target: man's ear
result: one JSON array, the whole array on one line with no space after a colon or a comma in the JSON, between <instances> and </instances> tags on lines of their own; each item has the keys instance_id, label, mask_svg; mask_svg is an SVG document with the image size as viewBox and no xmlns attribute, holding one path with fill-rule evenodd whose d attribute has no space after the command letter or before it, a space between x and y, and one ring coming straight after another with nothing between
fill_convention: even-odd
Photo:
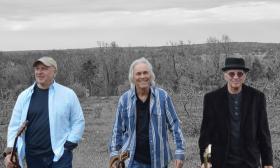
<instances>
[{"instance_id":1,"label":"man's ear","mask_svg":"<svg viewBox=\"0 0 280 168\"><path fill-rule=\"evenodd\" d=\"M247 77L247 73L244 73L244 76L243 79L244 77L243 82L244 83Z\"/></svg>"},{"instance_id":2,"label":"man's ear","mask_svg":"<svg viewBox=\"0 0 280 168\"><path fill-rule=\"evenodd\" d=\"M225 71L223 74L224 80L228 81L227 78Z\"/></svg>"},{"instance_id":3,"label":"man's ear","mask_svg":"<svg viewBox=\"0 0 280 168\"><path fill-rule=\"evenodd\" d=\"M57 74L57 70L55 68L54 73L54 78L55 78Z\"/></svg>"}]
</instances>

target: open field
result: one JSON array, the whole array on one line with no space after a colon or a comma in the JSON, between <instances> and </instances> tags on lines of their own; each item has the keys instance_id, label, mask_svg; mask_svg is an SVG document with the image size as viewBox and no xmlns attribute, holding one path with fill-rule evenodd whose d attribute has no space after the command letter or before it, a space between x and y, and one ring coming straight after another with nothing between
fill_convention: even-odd
<instances>
[{"instance_id":1,"label":"open field","mask_svg":"<svg viewBox=\"0 0 280 168\"><path fill-rule=\"evenodd\" d=\"M111 97L109 98L91 98L82 101L84 111L86 120L86 126L85 133L83 141L75 152L74 167L77 168L91 168L108 167L108 157L107 146L111 133L112 123L114 118L115 112L115 108L117 103L118 97ZM184 168L197 168L200 164L198 152L199 152L197 143L198 139L198 132L201 120L201 107L197 107L194 109L188 109L190 110L188 115L183 111L183 107L174 99L180 118L182 122L182 126L185 133L185 137L187 142L187 155L185 163ZM272 135L272 138L275 155L274 158L274 167L276 168L280 167L280 136L279 131L280 131L278 122L280 118L279 109L269 110L269 118Z\"/></svg>"},{"instance_id":2,"label":"open field","mask_svg":"<svg viewBox=\"0 0 280 168\"><path fill-rule=\"evenodd\" d=\"M109 155L107 148L108 142L111 135L111 131L112 125L115 115L115 108L117 104L118 97L112 97L108 98L91 98L82 101L86 122L86 127L83 141L75 151L74 166L76 168L91 168L108 167ZM198 161L199 157L198 154L197 141L197 137L185 137L187 141L187 158L185 168L198 167L199 163ZM180 113L180 118L184 124L185 122L186 114ZM187 130L186 129L183 123L183 130Z\"/></svg>"},{"instance_id":3,"label":"open field","mask_svg":"<svg viewBox=\"0 0 280 168\"><path fill-rule=\"evenodd\" d=\"M81 101L83 108L86 121L86 126L84 135L82 141L79 146L74 152L73 168L104 168L108 167L108 163L109 155L107 149L108 141L110 137L111 133L112 123L114 119L115 112L115 108L119 97L89 97L91 98L82 99ZM193 107L188 109L188 114L182 109L184 109L180 102L175 99L174 100L180 118L182 122L182 125L187 143L187 157L185 163L184 168L197 168L200 164L199 160L197 140L198 140L198 133L201 120L201 104L197 104L197 107ZM279 109L277 108L272 109L268 108L268 113L272 137L273 146L274 152L274 168L280 168L280 125L277 123L280 119ZM5 115L7 117L3 117L4 115L0 115L1 123L7 123L9 119L9 115ZM0 138L5 139L6 134L5 129L1 129L1 134ZM0 145L2 151L5 142L2 141ZM1 110L1 114L7 113L9 112ZM0 168L4 166L0 164ZM9 105L8 108L12 108Z\"/></svg>"}]
</instances>

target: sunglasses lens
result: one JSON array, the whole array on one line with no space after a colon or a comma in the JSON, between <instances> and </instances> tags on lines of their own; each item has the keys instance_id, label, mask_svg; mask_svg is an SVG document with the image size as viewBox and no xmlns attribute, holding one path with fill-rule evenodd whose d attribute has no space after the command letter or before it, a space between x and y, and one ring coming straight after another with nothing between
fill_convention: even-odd
<instances>
[{"instance_id":1,"label":"sunglasses lens","mask_svg":"<svg viewBox=\"0 0 280 168\"><path fill-rule=\"evenodd\" d=\"M237 72L237 75L239 78L243 76L243 72Z\"/></svg>"},{"instance_id":2,"label":"sunglasses lens","mask_svg":"<svg viewBox=\"0 0 280 168\"><path fill-rule=\"evenodd\" d=\"M232 79L235 75L235 73L233 72L229 72L228 74Z\"/></svg>"},{"instance_id":3,"label":"sunglasses lens","mask_svg":"<svg viewBox=\"0 0 280 168\"><path fill-rule=\"evenodd\" d=\"M235 78L234 77L236 74L239 79L241 77L245 74L242 72L235 72L237 73L233 72L229 72L228 74L231 78Z\"/></svg>"}]
</instances>

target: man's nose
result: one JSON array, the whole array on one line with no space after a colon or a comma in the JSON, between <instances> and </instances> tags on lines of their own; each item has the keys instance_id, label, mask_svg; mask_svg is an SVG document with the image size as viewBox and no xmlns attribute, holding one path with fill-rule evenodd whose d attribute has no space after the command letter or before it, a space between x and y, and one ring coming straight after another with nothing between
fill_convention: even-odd
<instances>
[{"instance_id":1,"label":"man's nose","mask_svg":"<svg viewBox=\"0 0 280 168\"><path fill-rule=\"evenodd\" d=\"M238 75L236 73L233 78L235 79L239 79Z\"/></svg>"}]
</instances>

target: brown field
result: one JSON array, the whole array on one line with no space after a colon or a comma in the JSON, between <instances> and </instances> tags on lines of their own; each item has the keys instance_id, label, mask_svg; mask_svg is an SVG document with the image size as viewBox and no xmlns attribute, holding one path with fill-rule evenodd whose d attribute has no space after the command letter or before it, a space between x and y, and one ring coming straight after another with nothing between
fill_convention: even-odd
<instances>
[{"instance_id":1,"label":"brown field","mask_svg":"<svg viewBox=\"0 0 280 168\"><path fill-rule=\"evenodd\" d=\"M111 97L109 98L90 98L86 100L82 100L83 104L84 113L86 121L86 126L83 140L79 146L75 151L74 166L76 168L103 168L108 167L109 155L107 146L111 133L112 124L115 116L115 109L118 101L118 97ZM199 163L198 161L199 157L198 154L197 141L197 137L185 137L187 142L187 157L184 168L198 167ZM186 115L180 113L180 118L184 124L183 118L186 118ZM183 123L182 125L183 129L186 130Z\"/></svg>"},{"instance_id":2,"label":"brown field","mask_svg":"<svg viewBox=\"0 0 280 168\"><path fill-rule=\"evenodd\" d=\"M74 166L76 168L104 168L108 167L108 163L109 155L107 149L108 141L110 137L111 133L112 123L115 116L115 108L119 97L110 97L108 98L90 98L82 101L86 122L86 127L83 141L75 151ZM182 122L182 127L184 131L187 144L187 153L184 168L197 168L200 164L198 152L199 152L197 143L198 139L199 128L201 120L201 106L193 109L189 109L189 116L184 111L182 106L178 101L174 100L180 118ZM278 109L273 110L269 111L269 119L271 127L272 137L273 144L275 157L274 162L274 167L276 168L280 167L280 141L279 126L278 122L280 118Z\"/></svg>"},{"instance_id":3,"label":"brown field","mask_svg":"<svg viewBox=\"0 0 280 168\"><path fill-rule=\"evenodd\" d=\"M85 131L82 142L80 143L78 148L74 150L74 155L73 168L104 168L108 167L109 155L107 149L108 141L110 137L111 133L112 123L114 119L115 115L115 108L119 97L89 97L91 98L82 99L81 101L83 108L86 121L86 126ZM200 161L199 162L198 147L197 143L199 132L199 128L201 120L201 103L199 103L194 106L189 106L188 110L188 114L182 109L184 109L180 101L175 99L174 101L181 121L187 144L187 154L184 166L184 168L195 168L199 167ZM280 126L278 123L280 119L279 108L274 107L273 109L269 108L268 113L272 137L273 146L274 152L274 168L280 168L280 132L279 134ZM2 151L5 142L2 141L0 145ZM3 119L3 116L0 115L2 121L6 122L10 119ZM1 135L0 137L7 133L1 129ZM0 168L4 166L0 161ZM7 113L6 111L1 111L2 114ZM5 137L1 139L5 139Z\"/></svg>"}]
</instances>

